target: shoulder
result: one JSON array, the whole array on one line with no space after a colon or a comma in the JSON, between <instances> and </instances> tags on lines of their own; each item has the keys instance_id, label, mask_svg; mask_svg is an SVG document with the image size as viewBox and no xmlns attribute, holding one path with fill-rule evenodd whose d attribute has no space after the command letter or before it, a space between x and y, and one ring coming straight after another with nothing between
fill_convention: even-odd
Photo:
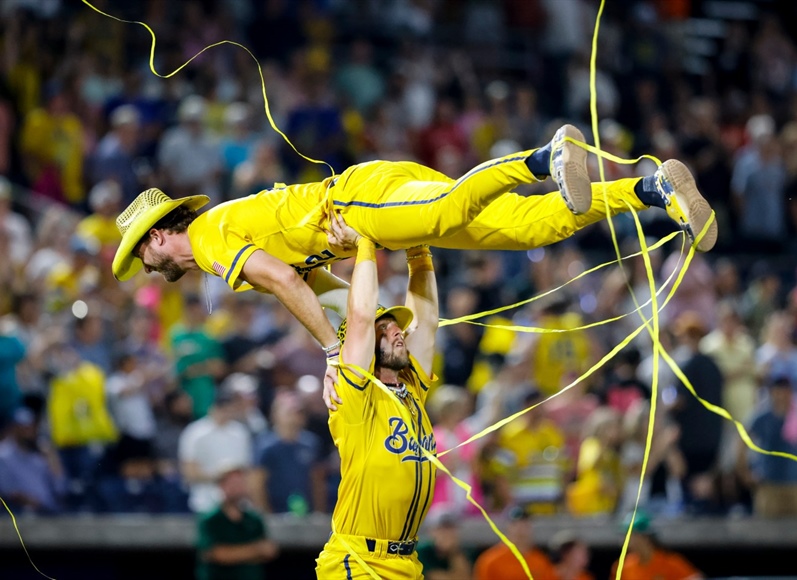
<instances>
[{"instance_id":1,"label":"shoulder","mask_svg":"<svg viewBox=\"0 0 797 580\"><path fill-rule=\"evenodd\" d=\"M198 517L197 521L200 528L206 529L215 525L225 518L225 517L220 507L216 507L208 511L201 513Z\"/></svg>"},{"instance_id":2,"label":"shoulder","mask_svg":"<svg viewBox=\"0 0 797 580\"><path fill-rule=\"evenodd\" d=\"M199 419L187 425L181 434L181 439L188 440L200 437L212 430L212 423L207 417Z\"/></svg>"}]
</instances>

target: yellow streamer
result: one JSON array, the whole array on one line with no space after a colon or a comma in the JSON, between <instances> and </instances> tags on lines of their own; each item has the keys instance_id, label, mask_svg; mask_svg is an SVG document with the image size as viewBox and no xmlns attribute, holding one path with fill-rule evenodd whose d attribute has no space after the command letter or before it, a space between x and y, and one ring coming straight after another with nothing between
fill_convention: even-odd
<instances>
[{"instance_id":1,"label":"yellow streamer","mask_svg":"<svg viewBox=\"0 0 797 580\"><path fill-rule=\"evenodd\" d=\"M12 523L21 545L29 562L36 572L49 580L57 580L45 574L36 566L36 565L33 561L24 542L15 516L13 512L2 497L0 497L0 501L11 517Z\"/></svg>"},{"instance_id":2,"label":"yellow streamer","mask_svg":"<svg viewBox=\"0 0 797 580\"><path fill-rule=\"evenodd\" d=\"M652 297L643 304L639 304L629 283L630 293L636 307L634 311L574 329L547 329L518 326L500 326L505 330L542 333L563 332L586 329L614 322L635 313L639 313L642 323L599 361L579 377L561 390L542 401L495 423L456 447L439 453L437 457L420 447L424 456L447 475L466 492L467 499L479 509L495 533L510 549L521 564L528 577L532 578L525 561L517 549L495 525L486 512L472 497L470 486L452 475L438 459L454 449L470 443L495 431L534 408L561 394L597 371L644 330L648 331L653 342L654 368L650 412L645 452L635 506L620 556L617 576L619 580L636 513L648 461L654 428L658 385L658 368L661 357L686 387L706 409L734 423L742 439L749 448L760 453L797 460L796 456L786 453L763 450L753 442L740 422L734 418L723 408L702 399L677 365L659 342L659 313L670 300L680 285L696 249L691 245L682 268L677 267L666 281L657 290L649 256L649 252L669 242L678 232L671 234L650 247L645 243L643 230L635 210L629 206L636 225L641 251L625 257L621 255L607 201L603 159L620 164L635 164L646 157L661 166L661 161L651 155L643 155L633 160L627 160L601 150L598 129L596 78L597 44L605 0L601 1L593 33L590 66L590 107L595 146L566 137L566 139L598 157L604 204L617 258L584 272L564 284L529 299L508 306L440 322L440 327L461 323L490 327L497 325L476 322L477 319L525 305L557 291L584 276L614 263L622 264L624 259L642 255ZM172 72L164 75L157 72L154 66L156 39L154 31L144 22L125 20L102 11L86 0L81 0L91 9L104 16L123 23L140 25L148 31L152 39L148 67L159 78L170 78L207 50L223 44L229 44L245 50L258 66L265 112L270 125L300 157L313 163L326 165L335 174L334 168L324 161L313 159L301 153L277 126L272 117L266 92L265 81L260 63L248 48L237 42L225 40L208 45ZM364 369L350 365L380 388L389 392L386 386ZM374 578L379 578L351 547L347 546L357 562ZM658 296L669 284L676 272L677 276L664 302L658 307ZM397 407L407 423L414 430L406 408L396 400ZM13 514L4 501L0 498L11 517L23 548L27 552ZM648 305L652 305L650 318L645 318L641 310ZM714 217L714 213L698 237L702 238ZM28 555L32 565L42 575L49 578L38 570ZM684 253L683 245L679 262Z\"/></svg>"},{"instance_id":3,"label":"yellow streamer","mask_svg":"<svg viewBox=\"0 0 797 580\"><path fill-rule=\"evenodd\" d=\"M257 66L260 79L265 112L270 125L300 157L312 163L326 165L335 176L335 170L330 164L322 160L317 160L309 157L300 152L289 139L278 127L272 117L266 92L264 75L259 61L247 47L235 41L227 40L216 42L205 47L173 71L167 74L158 73L154 65L156 42L156 36L153 30L145 22L122 19L107 13L99 9L86 0L82 0L83 3L99 14L125 24L136 24L145 28L151 36L151 43L149 61L150 71L159 78L166 79L172 77L205 52L215 47L227 44L241 48L253 59Z\"/></svg>"}]
</instances>

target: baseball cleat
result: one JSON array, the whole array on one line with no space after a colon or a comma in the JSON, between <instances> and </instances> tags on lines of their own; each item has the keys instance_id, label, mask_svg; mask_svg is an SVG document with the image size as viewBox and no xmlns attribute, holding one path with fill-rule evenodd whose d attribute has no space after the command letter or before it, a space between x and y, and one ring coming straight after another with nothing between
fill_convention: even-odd
<instances>
[{"instance_id":1,"label":"baseball cleat","mask_svg":"<svg viewBox=\"0 0 797 580\"><path fill-rule=\"evenodd\" d=\"M667 213L689 237L692 244L695 244L696 238L703 230L712 215L711 207L704 197L700 194L693 176L688 168L680 161L672 159L666 161L659 167L654 176L657 190L663 199ZM718 229L715 216L701 240L696 245L697 251L706 252L712 249L717 241Z\"/></svg>"},{"instance_id":2,"label":"baseball cleat","mask_svg":"<svg viewBox=\"0 0 797 580\"><path fill-rule=\"evenodd\" d=\"M561 195L567 206L574 214L583 214L590 210L592 198L592 190L587 169L587 151L572 142L564 139L568 137L580 142L584 142L584 136L581 131L572 125L566 124L557 131L552 141L552 149L550 167L550 175L557 185Z\"/></svg>"}]
</instances>

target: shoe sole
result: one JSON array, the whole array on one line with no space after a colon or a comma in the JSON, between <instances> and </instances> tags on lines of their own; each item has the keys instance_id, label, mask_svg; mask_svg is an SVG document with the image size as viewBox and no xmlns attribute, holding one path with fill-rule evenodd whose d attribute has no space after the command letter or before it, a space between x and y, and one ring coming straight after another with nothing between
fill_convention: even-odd
<instances>
[{"instance_id":1,"label":"shoe sole","mask_svg":"<svg viewBox=\"0 0 797 580\"><path fill-rule=\"evenodd\" d=\"M702 231L712 215L711 207L704 197L700 194L693 176L687 167L681 162L677 160L668 160L661 165L664 176L671 184L675 193L675 198L667 208L668 213L690 237L693 244ZM703 237L696 246L697 251L704 252L710 251L716 243L718 235L718 228L715 216Z\"/></svg>"},{"instance_id":2,"label":"shoe sole","mask_svg":"<svg viewBox=\"0 0 797 580\"><path fill-rule=\"evenodd\" d=\"M554 179L566 204L573 213L578 215L588 212L591 207L592 199L592 189L587 169L587 151L569 141L565 141L562 146L562 172L559 179ZM580 142L585 142L583 133L574 126L569 124L562 127L565 136Z\"/></svg>"}]
</instances>

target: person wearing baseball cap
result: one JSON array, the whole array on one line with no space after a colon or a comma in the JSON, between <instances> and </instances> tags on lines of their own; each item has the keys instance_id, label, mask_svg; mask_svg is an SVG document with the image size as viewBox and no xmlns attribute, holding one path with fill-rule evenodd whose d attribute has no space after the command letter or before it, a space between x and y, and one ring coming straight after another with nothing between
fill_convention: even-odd
<instances>
[{"instance_id":1,"label":"person wearing baseball cap","mask_svg":"<svg viewBox=\"0 0 797 580\"><path fill-rule=\"evenodd\" d=\"M438 324L438 297L433 265L428 247L422 246L405 251L410 269L406 305L387 307L377 305L379 290L374 242L360 236L338 216L332 226L333 235L358 249L348 300L347 316L338 329L340 348L337 389L342 402L336 411L330 411L329 428L341 458L341 479L332 519L332 535L317 560L317 576L321 580L342 578L342 561L350 577L359 578L375 575L382 578L420 579L424 576L417 552L418 533L430 505L435 483L435 467L428 457L437 453L434 434L425 406L428 390L435 378L432 372L436 331Z\"/></svg>"}]
</instances>

